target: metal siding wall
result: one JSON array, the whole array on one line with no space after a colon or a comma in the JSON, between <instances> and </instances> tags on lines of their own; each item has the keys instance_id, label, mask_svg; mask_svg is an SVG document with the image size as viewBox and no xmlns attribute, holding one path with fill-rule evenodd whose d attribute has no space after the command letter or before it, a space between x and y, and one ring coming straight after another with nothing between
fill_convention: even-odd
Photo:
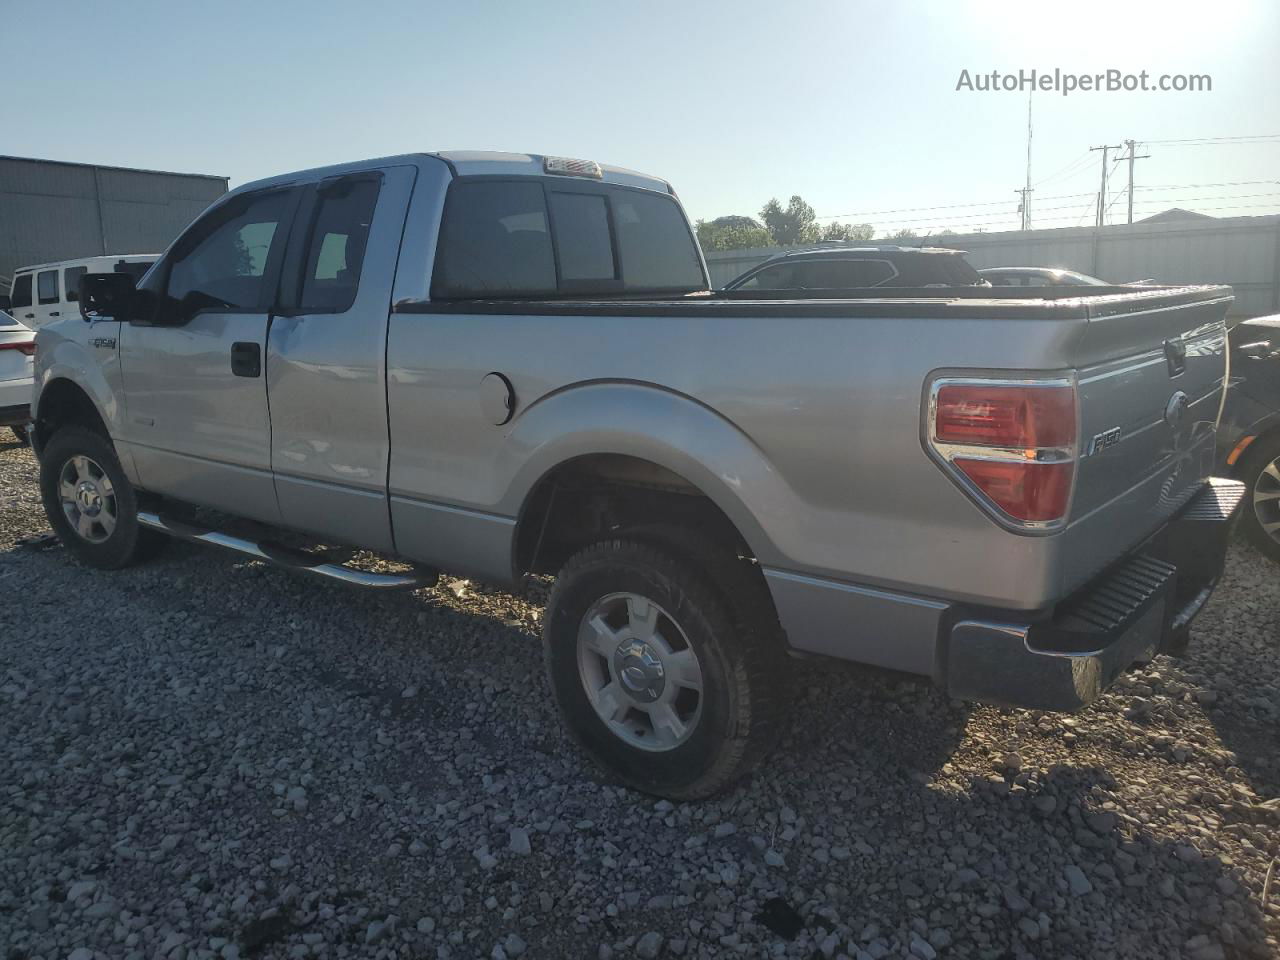
<instances>
[{"instance_id":1,"label":"metal siding wall","mask_svg":"<svg viewBox=\"0 0 1280 960\"><path fill-rule=\"evenodd\" d=\"M120 169L0 157L0 291L4 291L14 269L31 264L103 254L149 253L162 251L209 203L226 192L227 182L220 178Z\"/></svg>"},{"instance_id":2,"label":"metal siding wall","mask_svg":"<svg viewBox=\"0 0 1280 960\"><path fill-rule=\"evenodd\" d=\"M1150 224L1116 225L1097 230L1091 227L991 234L950 235L931 238L930 243L967 251L967 258L977 269L1000 266L1044 266L1077 270L1118 284L1150 278L1167 283L1228 283L1235 289L1234 316L1256 316L1280 311L1280 215ZM706 253L706 258L713 285L720 286L783 249L774 247Z\"/></svg>"}]
</instances>

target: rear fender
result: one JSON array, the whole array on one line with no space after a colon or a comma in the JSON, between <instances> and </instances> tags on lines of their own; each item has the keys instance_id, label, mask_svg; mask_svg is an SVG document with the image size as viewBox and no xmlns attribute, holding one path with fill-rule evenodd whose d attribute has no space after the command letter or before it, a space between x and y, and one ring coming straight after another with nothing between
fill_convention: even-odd
<instances>
[{"instance_id":1,"label":"rear fender","mask_svg":"<svg viewBox=\"0 0 1280 960\"><path fill-rule=\"evenodd\" d=\"M600 381L566 387L536 401L515 421L497 468L511 478L499 511L510 516L522 516L524 505L541 479L561 464L582 456L613 454L635 457L664 467L694 485L728 517L761 564L778 563L782 555L764 529L782 522L797 499L763 452L746 434L714 411L684 395L645 383Z\"/></svg>"}]
</instances>

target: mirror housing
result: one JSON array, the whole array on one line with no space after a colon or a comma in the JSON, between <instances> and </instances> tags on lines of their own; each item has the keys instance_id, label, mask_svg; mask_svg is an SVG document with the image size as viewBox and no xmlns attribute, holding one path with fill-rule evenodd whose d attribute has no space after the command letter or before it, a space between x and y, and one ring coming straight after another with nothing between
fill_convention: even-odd
<instances>
[{"instance_id":1,"label":"mirror housing","mask_svg":"<svg viewBox=\"0 0 1280 960\"><path fill-rule=\"evenodd\" d=\"M89 273L81 277L79 305L81 315L85 320L110 319L126 322L138 316L138 294L135 277L127 273Z\"/></svg>"}]
</instances>

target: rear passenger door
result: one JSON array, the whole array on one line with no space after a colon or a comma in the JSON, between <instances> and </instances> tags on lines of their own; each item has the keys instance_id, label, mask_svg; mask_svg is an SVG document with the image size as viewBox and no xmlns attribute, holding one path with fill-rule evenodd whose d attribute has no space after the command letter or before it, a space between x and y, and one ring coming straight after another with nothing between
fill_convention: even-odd
<instances>
[{"instance_id":1,"label":"rear passenger door","mask_svg":"<svg viewBox=\"0 0 1280 960\"><path fill-rule=\"evenodd\" d=\"M348 544L383 550L393 549L387 494L389 444L386 380L386 339L392 286L415 168L398 166L334 177L308 187L301 203L282 280L279 306L271 323L266 355L267 389L272 424L270 461L283 523Z\"/></svg>"},{"instance_id":2,"label":"rear passenger door","mask_svg":"<svg viewBox=\"0 0 1280 960\"><path fill-rule=\"evenodd\" d=\"M28 325L39 327L53 320L59 319L62 311L60 270L56 268L35 271L35 292L34 317Z\"/></svg>"}]
</instances>

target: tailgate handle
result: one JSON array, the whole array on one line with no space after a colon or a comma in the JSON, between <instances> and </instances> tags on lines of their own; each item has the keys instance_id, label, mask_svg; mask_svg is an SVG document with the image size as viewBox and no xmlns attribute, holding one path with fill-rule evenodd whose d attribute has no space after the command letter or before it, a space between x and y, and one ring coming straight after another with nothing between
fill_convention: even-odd
<instances>
[{"instance_id":1,"label":"tailgate handle","mask_svg":"<svg viewBox=\"0 0 1280 960\"><path fill-rule=\"evenodd\" d=\"M1169 339L1164 341L1164 350L1170 377L1178 376L1185 371L1186 363L1186 344L1180 339Z\"/></svg>"}]
</instances>

